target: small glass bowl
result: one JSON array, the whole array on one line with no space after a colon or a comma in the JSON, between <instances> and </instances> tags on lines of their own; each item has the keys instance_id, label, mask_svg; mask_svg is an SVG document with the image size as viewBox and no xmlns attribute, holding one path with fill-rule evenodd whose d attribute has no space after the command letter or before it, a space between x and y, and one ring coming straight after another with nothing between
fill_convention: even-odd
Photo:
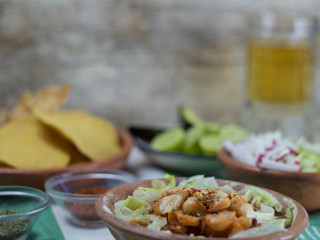
<instances>
[{"instance_id":1,"label":"small glass bowl","mask_svg":"<svg viewBox=\"0 0 320 240\"><path fill-rule=\"evenodd\" d=\"M50 197L44 192L40 190L34 188L21 186L0 186L0 239L3 240L15 240L13 239L23 240L27 239L29 233L43 211L47 209L50 205Z\"/></svg>"},{"instance_id":2,"label":"small glass bowl","mask_svg":"<svg viewBox=\"0 0 320 240\"><path fill-rule=\"evenodd\" d=\"M95 203L99 195L112 188L119 185L131 182L137 180L134 176L127 172L115 170L106 170L92 169L90 170L74 171L53 176L46 181L45 186L46 191L55 201L59 206L66 210L68 216L72 223L85 227L101 227L106 225L97 214L95 208Z\"/></svg>"}]
</instances>

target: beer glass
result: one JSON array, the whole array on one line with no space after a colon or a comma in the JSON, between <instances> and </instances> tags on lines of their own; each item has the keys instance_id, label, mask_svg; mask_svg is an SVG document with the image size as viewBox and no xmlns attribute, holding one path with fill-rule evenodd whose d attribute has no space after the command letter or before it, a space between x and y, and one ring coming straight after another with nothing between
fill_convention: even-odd
<instances>
[{"instance_id":1,"label":"beer glass","mask_svg":"<svg viewBox=\"0 0 320 240\"><path fill-rule=\"evenodd\" d=\"M314 81L316 38L318 26L318 21L316 17L312 16L292 15L268 13L248 16L247 45L247 49L246 94L244 114L244 125L253 132L263 132L268 131L281 130L285 136L290 137L310 136L310 109L312 106L312 101Z\"/></svg>"}]
</instances>

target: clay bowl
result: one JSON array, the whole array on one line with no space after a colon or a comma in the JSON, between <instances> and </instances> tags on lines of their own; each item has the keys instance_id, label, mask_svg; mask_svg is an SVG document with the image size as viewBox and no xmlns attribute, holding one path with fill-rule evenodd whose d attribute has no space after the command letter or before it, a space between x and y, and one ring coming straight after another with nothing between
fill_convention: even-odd
<instances>
[{"instance_id":1,"label":"clay bowl","mask_svg":"<svg viewBox=\"0 0 320 240\"><path fill-rule=\"evenodd\" d=\"M116 240L164 240L168 239L177 240L200 240L196 237L190 237L185 235L173 234L169 235L166 233L157 232L138 225L132 224L116 217L113 213L114 205L117 201L125 199L132 194L135 189L140 186L145 187L151 187L151 180L144 180L121 185L114 188L99 196L98 200L96 202L96 210L98 214L104 221L112 234ZM289 231L261 236L259 236L259 240L267 240L272 239L283 240L294 239L301 233L302 233L307 226L309 221L308 215L304 208L297 202L293 200L297 207L297 216L292 226L287 229ZM239 190L246 186L245 184L226 180L217 179L219 186L232 183L237 185L234 189ZM264 189L273 194L283 206L285 210L288 206L283 200L284 195L270 190ZM212 238L208 237L207 240L222 240L227 238L216 237ZM241 240L248 239L254 240L258 238L237 238ZM183 179L184 178L177 178L176 181Z\"/></svg>"},{"instance_id":2,"label":"clay bowl","mask_svg":"<svg viewBox=\"0 0 320 240\"><path fill-rule=\"evenodd\" d=\"M64 167L60 168L42 169L24 169L4 168L0 168L0 185L20 185L32 187L44 190L44 184L47 179L54 175L73 170L96 169L101 169L105 168L112 169L122 169L124 166L133 144L133 140L131 136L127 133L122 131L118 131L119 140L121 145L122 149L119 153L107 159L97 162L89 162L71 165Z\"/></svg>"},{"instance_id":3,"label":"clay bowl","mask_svg":"<svg viewBox=\"0 0 320 240\"><path fill-rule=\"evenodd\" d=\"M297 201L308 211L312 211L320 209L320 173L300 173L260 168L242 163L236 160L224 149L219 152L218 157L219 160L225 168L227 174L230 179L271 189L282 193L292 198Z\"/></svg>"}]
</instances>

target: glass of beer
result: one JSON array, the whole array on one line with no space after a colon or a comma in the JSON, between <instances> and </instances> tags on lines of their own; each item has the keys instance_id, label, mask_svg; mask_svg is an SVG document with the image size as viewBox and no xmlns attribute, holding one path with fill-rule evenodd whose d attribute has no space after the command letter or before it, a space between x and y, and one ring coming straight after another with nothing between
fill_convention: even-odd
<instances>
[{"instance_id":1,"label":"glass of beer","mask_svg":"<svg viewBox=\"0 0 320 240\"><path fill-rule=\"evenodd\" d=\"M244 123L247 128L254 132L260 132L281 130L286 137L310 137L310 109L312 106L312 101L314 81L316 37L318 26L318 21L316 17L312 16L286 15L280 15L272 13L248 16L247 57L245 113Z\"/></svg>"}]
</instances>

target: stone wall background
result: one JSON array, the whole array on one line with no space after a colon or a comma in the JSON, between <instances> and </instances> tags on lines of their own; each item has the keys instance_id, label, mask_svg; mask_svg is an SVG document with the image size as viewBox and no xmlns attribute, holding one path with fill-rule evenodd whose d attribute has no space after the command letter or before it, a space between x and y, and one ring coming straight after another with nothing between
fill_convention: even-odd
<instances>
[{"instance_id":1,"label":"stone wall background","mask_svg":"<svg viewBox=\"0 0 320 240\"><path fill-rule=\"evenodd\" d=\"M69 100L65 107L72 108L85 108L95 114L107 117L118 127L124 128L133 124L160 126L177 122L177 107L182 104L188 105L204 118L224 123L231 122L241 123L245 57L245 17L247 13L267 10L290 11L318 11L319 1L315 0L176 0L18 0L1 0L0 8L0 108L11 107L23 91L27 89L34 90L45 86L70 82L72 86ZM320 100L316 99L314 111L316 121L320 115ZM316 92L320 89L316 84Z\"/></svg>"}]
</instances>

